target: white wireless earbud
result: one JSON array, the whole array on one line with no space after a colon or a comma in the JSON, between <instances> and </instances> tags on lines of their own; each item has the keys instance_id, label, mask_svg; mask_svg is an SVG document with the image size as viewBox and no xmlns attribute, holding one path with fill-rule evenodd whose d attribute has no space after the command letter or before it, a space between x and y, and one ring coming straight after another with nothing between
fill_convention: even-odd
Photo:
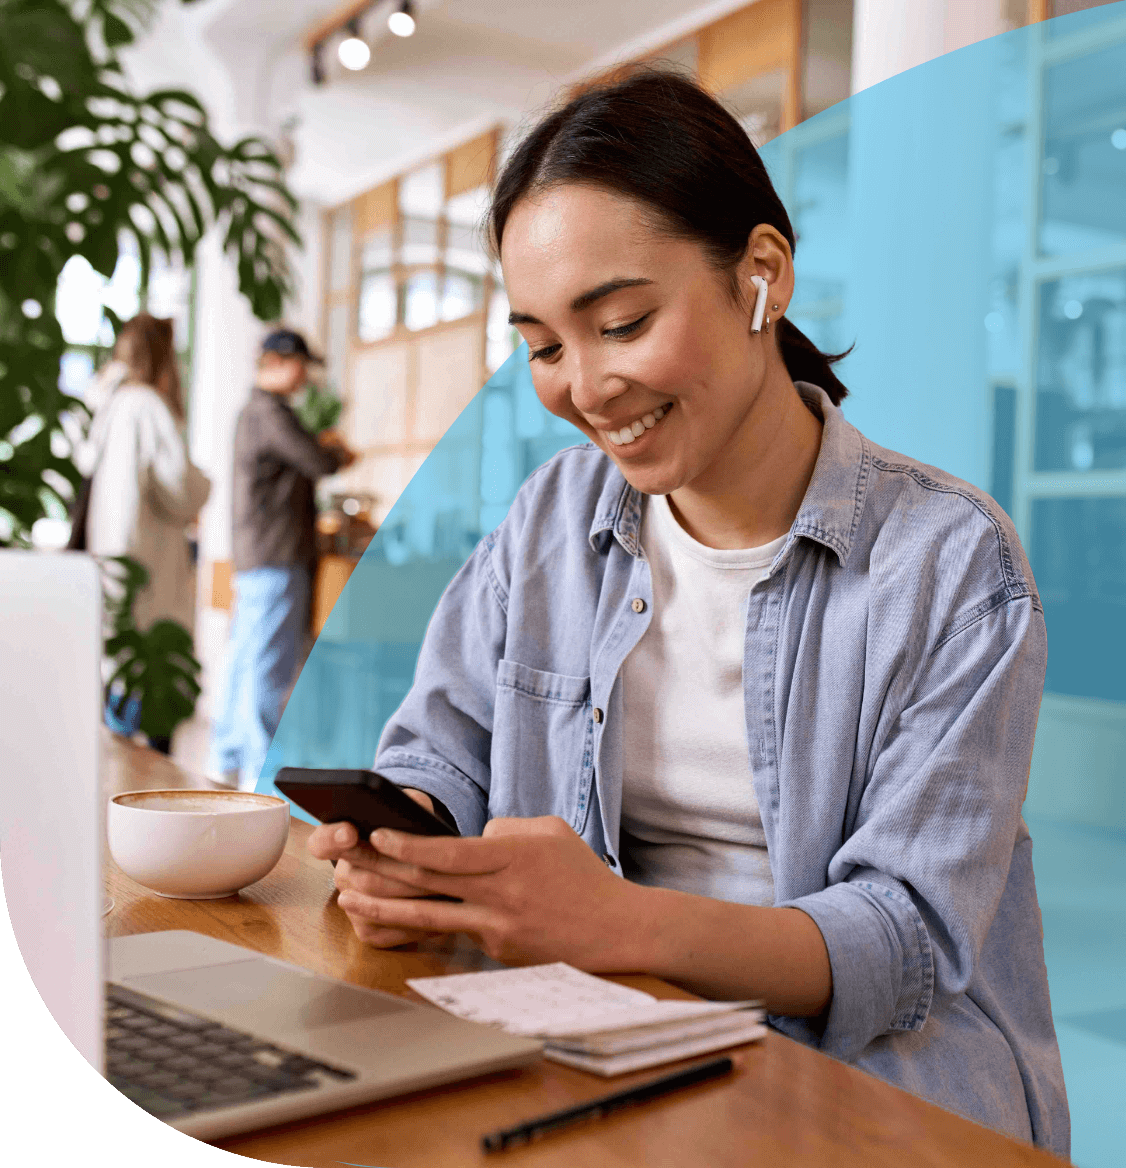
<instances>
[{"instance_id":1,"label":"white wireless earbud","mask_svg":"<svg viewBox=\"0 0 1126 1168\"><path fill-rule=\"evenodd\" d=\"M761 333L763 325L768 288L767 280L759 275L750 276L751 283L758 289L752 320L751 331L756 334Z\"/></svg>"}]
</instances>

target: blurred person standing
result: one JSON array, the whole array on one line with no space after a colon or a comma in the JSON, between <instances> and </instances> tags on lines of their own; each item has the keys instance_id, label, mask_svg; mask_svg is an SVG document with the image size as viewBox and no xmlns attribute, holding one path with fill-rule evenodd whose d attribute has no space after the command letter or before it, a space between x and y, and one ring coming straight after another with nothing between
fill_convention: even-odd
<instances>
[{"instance_id":1,"label":"blurred person standing","mask_svg":"<svg viewBox=\"0 0 1126 1168\"><path fill-rule=\"evenodd\" d=\"M195 594L187 532L210 493L210 480L191 463L182 430L185 417L173 337L173 321L142 312L122 325L110 362L100 371L89 395L93 418L87 439L75 449L76 466L90 481L84 531L72 535L72 543L99 557L129 556L148 571L148 583L137 595L132 615L137 629L145 631L160 619L171 619L193 633ZM151 746L168 754L169 738L150 738ZM107 706L107 718L114 726L115 711Z\"/></svg>"},{"instance_id":2,"label":"blurred person standing","mask_svg":"<svg viewBox=\"0 0 1126 1168\"><path fill-rule=\"evenodd\" d=\"M229 638L226 689L213 734L212 771L226 785L253 790L279 721L308 625L312 584L316 561L314 481L353 463L354 457L334 430L315 436L305 431L286 399L306 388L309 363L318 363L300 333L278 328L264 339L252 396L237 420L234 447L232 547L235 577L235 609Z\"/></svg>"}]
</instances>

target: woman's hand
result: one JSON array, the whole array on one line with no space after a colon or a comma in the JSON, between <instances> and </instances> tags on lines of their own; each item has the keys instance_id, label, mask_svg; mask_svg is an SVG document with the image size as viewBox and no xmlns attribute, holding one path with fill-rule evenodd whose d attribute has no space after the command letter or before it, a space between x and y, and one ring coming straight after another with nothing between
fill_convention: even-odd
<instances>
[{"instance_id":1,"label":"woman's hand","mask_svg":"<svg viewBox=\"0 0 1126 1168\"><path fill-rule=\"evenodd\" d=\"M357 830L348 823L318 825L307 841L307 850L318 859L335 861L334 882L340 893L355 890L368 895L386 898L416 897L426 895L416 888L380 875L376 869L380 857L368 843L359 841ZM424 939L435 934L429 930L386 928L371 924L365 917L346 912L357 936L366 943L379 948L389 948ZM429 811L433 811L432 801L426 793L403 787L405 793Z\"/></svg>"},{"instance_id":2,"label":"woman's hand","mask_svg":"<svg viewBox=\"0 0 1126 1168\"><path fill-rule=\"evenodd\" d=\"M310 840L310 851L325 858L338 853L339 901L360 939L382 948L438 933L465 932L491 957L514 965L561 961L594 973L644 972L670 980L705 997L721 1000L762 999L770 1013L810 1016L822 1014L832 1000L832 972L826 944L813 918L796 908L764 908L635 884L614 875L561 818L492 819L480 838L425 837L382 829L372 834L372 847L345 848L332 837L341 824L318 829ZM461 903L418 898L434 894L457 897Z\"/></svg>"},{"instance_id":3,"label":"woman's hand","mask_svg":"<svg viewBox=\"0 0 1126 1168\"><path fill-rule=\"evenodd\" d=\"M530 819L494 819L487 824L483 836L467 838L425 837L382 829L372 834L372 842L378 856L366 869L372 880L350 882L338 899L362 939L378 936L462 932L469 934L490 957L517 965L561 960L590 971L625 971L639 966L639 932L644 932L640 902L647 890L615 876L568 825L556 816ZM436 893L458 898L462 903L409 899Z\"/></svg>"}]
</instances>

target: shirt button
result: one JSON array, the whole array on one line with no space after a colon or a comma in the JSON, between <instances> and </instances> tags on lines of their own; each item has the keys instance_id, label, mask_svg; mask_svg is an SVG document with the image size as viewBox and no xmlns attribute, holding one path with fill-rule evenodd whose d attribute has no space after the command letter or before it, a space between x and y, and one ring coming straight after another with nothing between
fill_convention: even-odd
<instances>
[{"instance_id":1,"label":"shirt button","mask_svg":"<svg viewBox=\"0 0 1126 1168\"><path fill-rule=\"evenodd\" d=\"M608 853L604 853L603 859L607 866L612 868L616 866L616 862L613 856Z\"/></svg>"},{"instance_id":2,"label":"shirt button","mask_svg":"<svg viewBox=\"0 0 1126 1168\"><path fill-rule=\"evenodd\" d=\"M646 608L646 602L641 598L634 598L631 603L631 606L634 612L639 614L644 612Z\"/></svg>"},{"instance_id":3,"label":"shirt button","mask_svg":"<svg viewBox=\"0 0 1126 1168\"><path fill-rule=\"evenodd\" d=\"M593 719L596 724L600 724L603 719L603 712L601 708L595 707L593 710Z\"/></svg>"}]
</instances>

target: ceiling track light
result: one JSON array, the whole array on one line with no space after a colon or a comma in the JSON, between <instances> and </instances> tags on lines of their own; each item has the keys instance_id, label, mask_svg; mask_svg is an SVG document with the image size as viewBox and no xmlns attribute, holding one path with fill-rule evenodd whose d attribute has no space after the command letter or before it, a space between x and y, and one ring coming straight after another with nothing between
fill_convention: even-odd
<instances>
[{"instance_id":1,"label":"ceiling track light","mask_svg":"<svg viewBox=\"0 0 1126 1168\"><path fill-rule=\"evenodd\" d=\"M388 29L395 35L401 37L409 37L415 32L416 24L413 13L413 5L410 0L400 0L397 9L388 16Z\"/></svg>"},{"instance_id":2,"label":"ceiling track light","mask_svg":"<svg viewBox=\"0 0 1126 1168\"><path fill-rule=\"evenodd\" d=\"M371 48L361 35L361 20L379 1L372 0L368 3L349 6L354 14L341 24L321 24L313 35L320 39L306 43L310 57L310 75L313 86L322 86L328 77L325 61L325 50L342 32L345 36L336 45L336 56L342 66L351 71L362 71L371 60ZM407 37L413 35L417 27L412 0L399 0L387 19L388 30L396 36Z\"/></svg>"},{"instance_id":3,"label":"ceiling track light","mask_svg":"<svg viewBox=\"0 0 1126 1168\"><path fill-rule=\"evenodd\" d=\"M358 17L353 17L344 25L348 36L339 44L337 52L340 62L344 67L352 71L359 71L366 67L371 58L371 51L368 45L360 36L360 25Z\"/></svg>"}]
</instances>

